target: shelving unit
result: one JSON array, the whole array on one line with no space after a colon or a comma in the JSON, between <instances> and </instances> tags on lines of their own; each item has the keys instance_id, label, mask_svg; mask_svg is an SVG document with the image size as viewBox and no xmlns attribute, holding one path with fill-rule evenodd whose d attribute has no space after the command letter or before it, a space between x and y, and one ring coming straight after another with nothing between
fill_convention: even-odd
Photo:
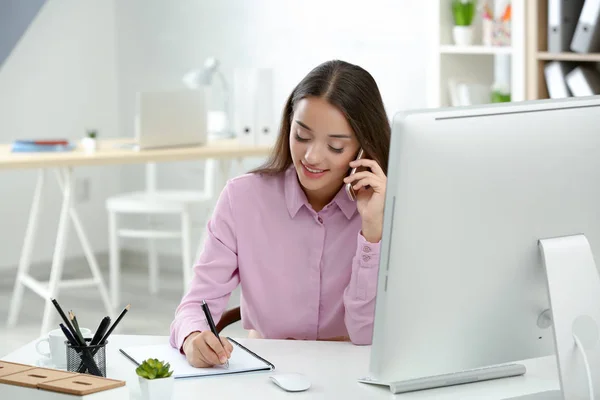
<instances>
[{"instance_id":1,"label":"shelving unit","mask_svg":"<svg viewBox=\"0 0 600 400\"><path fill-rule=\"evenodd\" d=\"M511 37L511 46L482 46L481 15L477 14L474 25L475 42L470 46L455 46L452 37L452 28L454 24L451 9L451 0L435 0L434 5L437 24L432 24L433 31L428 76L428 107L450 107L449 79L453 79L459 81L487 85L491 88L494 82L495 70L508 57L510 65L510 81L511 99L515 101L524 100L526 96L525 77L526 73L525 60L525 3L532 0L512 0Z\"/></svg>"},{"instance_id":2,"label":"shelving unit","mask_svg":"<svg viewBox=\"0 0 600 400\"><path fill-rule=\"evenodd\" d=\"M600 62L600 53L581 54L577 53L570 53L566 52L562 53L550 53L543 51L539 51L537 54L537 60L542 61L561 61L584 62Z\"/></svg>"},{"instance_id":3,"label":"shelving unit","mask_svg":"<svg viewBox=\"0 0 600 400\"><path fill-rule=\"evenodd\" d=\"M544 75L544 67L548 61L564 61L582 63L596 63L600 62L600 53L594 53L582 54L573 52L553 53L546 52L548 48L547 41L547 30L548 0L526 0L527 5L526 14L526 35L527 39L526 52L526 64L527 74L526 79L527 83L526 96L527 100L542 99L546 99L549 97Z\"/></svg>"},{"instance_id":4,"label":"shelving unit","mask_svg":"<svg viewBox=\"0 0 600 400\"><path fill-rule=\"evenodd\" d=\"M493 46L475 45L467 46L445 45L440 45L439 50L440 54L462 54L497 55L510 55L512 51L512 48L507 46Z\"/></svg>"}]
</instances>

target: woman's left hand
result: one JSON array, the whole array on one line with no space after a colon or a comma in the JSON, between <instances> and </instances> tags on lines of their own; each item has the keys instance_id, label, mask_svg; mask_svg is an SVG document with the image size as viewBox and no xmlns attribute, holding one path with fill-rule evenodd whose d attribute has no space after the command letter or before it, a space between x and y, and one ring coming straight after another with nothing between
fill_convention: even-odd
<instances>
[{"instance_id":1,"label":"woman's left hand","mask_svg":"<svg viewBox=\"0 0 600 400\"><path fill-rule=\"evenodd\" d=\"M383 225L383 215L384 209L387 178L382 169L376 161L369 159L361 159L350 162L350 168L361 167L365 167L369 170L360 171L344 179L344 183L352 183L356 195L357 207L362 219L362 236L369 242L376 243L381 240Z\"/></svg>"}]
</instances>

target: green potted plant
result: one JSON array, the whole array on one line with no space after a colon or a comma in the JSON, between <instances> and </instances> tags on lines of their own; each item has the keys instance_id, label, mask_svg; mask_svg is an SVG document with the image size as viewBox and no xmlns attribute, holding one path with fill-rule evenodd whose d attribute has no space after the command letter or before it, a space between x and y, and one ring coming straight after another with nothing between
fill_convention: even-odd
<instances>
[{"instance_id":1,"label":"green potted plant","mask_svg":"<svg viewBox=\"0 0 600 400\"><path fill-rule=\"evenodd\" d=\"M471 45L473 41L473 20L475 15L476 7L475 0L452 0L452 11L454 23L453 30L453 38L456 45Z\"/></svg>"},{"instance_id":2,"label":"green potted plant","mask_svg":"<svg viewBox=\"0 0 600 400\"><path fill-rule=\"evenodd\" d=\"M149 358L141 363L136 369L136 373L138 376L142 397L143 400L170 400L172 397L173 387L174 381L173 372L170 368L169 363L165 363L156 359Z\"/></svg>"}]
</instances>

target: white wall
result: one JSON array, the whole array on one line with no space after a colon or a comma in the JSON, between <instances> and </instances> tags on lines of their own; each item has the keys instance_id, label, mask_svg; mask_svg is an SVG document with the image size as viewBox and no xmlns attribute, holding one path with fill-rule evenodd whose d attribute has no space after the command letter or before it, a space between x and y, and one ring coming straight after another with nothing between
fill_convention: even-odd
<instances>
[{"instance_id":1,"label":"white wall","mask_svg":"<svg viewBox=\"0 0 600 400\"><path fill-rule=\"evenodd\" d=\"M48 0L0 69L0 142L6 143L18 138L47 138L62 137L79 139L88 127L98 129L101 136L117 136L118 121L117 112L117 85L115 39L115 0ZM35 182L36 173L32 170L0 170L1 205L0 210L0 266L15 266L18 262ZM119 167L90 167L75 170L77 178L90 178L91 201L78 206L81 218L95 251L107 251L107 231L104 203L105 197L119 190ZM45 193L33 262L51 260L61 199L53 175L48 175L46 195ZM72 229L67 256L78 256L82 252Z\"/></svg>"},{"instance_id":2,"label":"white wall","mask_svg":"<svg viewBox=\"0 0 600 400\"><path fill-rule=\"evenodd\" d=\"M217 1L187 0L129 0L116 2L120 120L119 124L125 136L133 136L133 110L136 91L170 88L183 88L180 77L190 69L200 67L207 57L214 56L221 60L225 74L231 81L233 67L254 66L271 67L275 69L275 115L279 116L285 100L298 81L315 66L324 61L337 58L361 65L373 75L379 85L389 116L402 109L426 107L425 69L429 40L427 4L430 0L373 0L366 2L353 2L337 0L314 0L292 1L270 0L221 0ZM179 187L201 186L202 178L196 163L179 163L159 167L163 172L162 184ZM123 189L139 188L143 186L143 169L137 165L125 168L122 184ZM179 250L178 243L173 243L174 252Z\"/></svg>"}]
</instances>

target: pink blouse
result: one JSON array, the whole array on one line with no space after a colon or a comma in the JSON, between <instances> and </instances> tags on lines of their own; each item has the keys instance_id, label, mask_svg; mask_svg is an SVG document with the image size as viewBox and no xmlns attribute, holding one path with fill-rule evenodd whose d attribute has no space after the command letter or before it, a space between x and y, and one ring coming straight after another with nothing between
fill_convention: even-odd
<instances>
[{"instance_id":1,"label":"pink blouse","mask_svg":"<svg viewBox=\"0 0 600 400\"><path fill-rule=\"evenodd\" d=\"M232 291L240 284L242 325L245 329L256 330L262 337L282 339L289 338L311 340L348 336L354 344L371 344L377 283L380 243L368 243L360 233L362 222L355 203L348 199L343 187L323 210L315 212L308 202L299 182L294 168L290 167L286 172L276 176L248 174L231 179L221 193L208 226L207 238L203 252L194 267L194 276L189 288L177 309L171 327L170 342L173 347L181 348L184 340L190 333L209 329L201 307L203 298L208 304L216 324L220 320Z\"/></svg>"}]
</instances>

